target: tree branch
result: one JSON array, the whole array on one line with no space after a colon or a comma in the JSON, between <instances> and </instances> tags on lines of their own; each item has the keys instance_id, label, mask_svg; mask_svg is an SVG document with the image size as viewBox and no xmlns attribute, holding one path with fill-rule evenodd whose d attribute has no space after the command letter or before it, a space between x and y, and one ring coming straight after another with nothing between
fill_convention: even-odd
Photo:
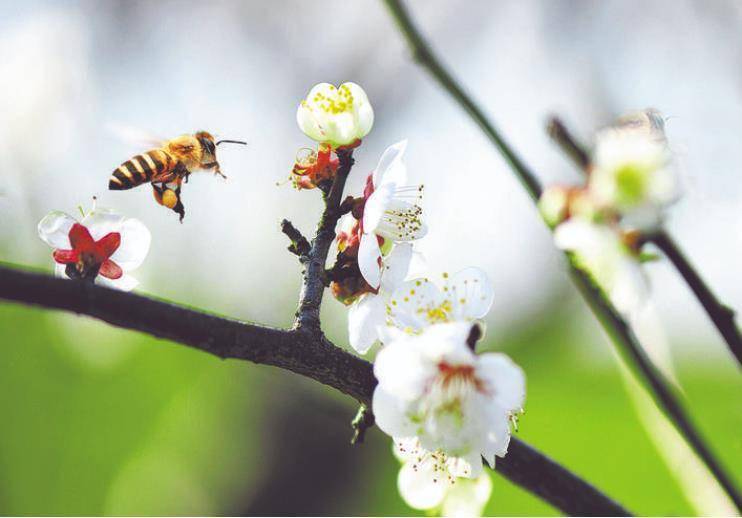
<instances>
[{"instance_id":1,"label":"tree branch","mask_svg":"<svg viewBox=\"0 0 742 518\"><path fill-rule=\"evenodd\" d=\"M321 333L320 328L320 309L325 287L325 267L330 247L335 237L335 228L339 219L342 214L341 205L342 196L347 177L354 163L353 149L337 149L339 164L335 177L329 190L324 196L325 202L325 208L318 225L316 235L312 242L307 258L295 327L297 329L306 329Z\"/></svg>"},{"instance_id":2,"label":"tree branch","mask_svg":"<svg viewBox=\"0 0 742 518\"><path fill-rule=\"evenodd\" d=\"M737 360L738 364L742 365L742 336L735 322L735 314L733 310L719 301L697 271L690 263L673 238L666 231L660 231L649 238L664 254L672 263L691 289L726 342L730 350Z\"/></svg>"},{"instance_id":3,"label":"tree branch","mask_svg":"<svg viewBox=\"0 0 742 518\"><path fill-rule=\"evenodd\" d=\"M719 301L676 243L670 234L663 230L647 237L648 241L654 243L672 263L691 289L716 327L739 364L742 365L742 336L735 322L735 314L733 310ZM555 141L574 161L583 171L587 171L589 167L589 160L588 155L584 148L558 118L554 117L550 122L548 128L549 134Z\"/></svg>"},{"instance_id":4,"label":"tree branch","mask_svg":"<svg viewBox=\"0 0 742 518\"><path fill-rule=\"evenodd\" d=\"M225 318L136 294L117 291L100 286L62 279L0 265L0 299L87 315L126 329L135 330L183 344L220 357L236 359L283 368L310 378L347 394L366 406L370 406L376 382L371 364L340 349L320 334L272 328ZM515 483L539 496L567 514L586 515L628 516L627 510L588 483L520 440L512 438L507 456L497 461L496 470Z\"/></svg>"},{"instance_id":5,"label":"tree branch","mask_svg":"<svg viewBox=\"0 0 742 518\"><path fill-rule=\"evenodd\" d=\"M685 412L670 384L650 360L629 327L614 307L593 284L589 277L570 262L571 276L580 292L624 358L640 373L654 400L703 461L735 503L738 509L742 510L742 498L727 474L705 443ZM540 184L534 175L516 154L481 110L440 62L413 23L408 12L399 0L384 0L398 27L410 46L416 59L444 89L469 115L489 138L503 156L534 202L537 202L542 190Z\"/></svg>"},{"instance_id":6,"label":"tree branch","mask_svg":"<svg viewBox=\"0 0 742 518\"><path fill-rule=\"evenodd\" d=\"M290 239L290 243L288 250L301 258L307 255L311 249L311 245L308 241L294 225L288 219L283 219L281 223L281 231Z\"/></svg>"}]
</instances>

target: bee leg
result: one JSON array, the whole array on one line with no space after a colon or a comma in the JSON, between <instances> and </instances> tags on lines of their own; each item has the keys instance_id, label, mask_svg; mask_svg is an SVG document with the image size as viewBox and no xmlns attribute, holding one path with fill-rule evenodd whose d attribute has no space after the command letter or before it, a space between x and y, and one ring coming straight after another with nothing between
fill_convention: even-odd
<instances>
[{"instance_id":1,"label":"bee leg","mask_svg":"<svg viewBox=\"0 0 742 518\"><path fill-rule=\"evenodd\" d=\"M226 175L223 174L220 169L218 162L213 162L203 166L204 169L214 169L214 174L222 177L225 179L227 179Z\"/></svg>"},{"instance_id":2,"label":"bee leg","mask_svg":"<svg viewBox=\"0 0 742 518\"><path fill-rule=\"evenodd\" d=\"M180 223L182 224L184 217L185 213L185 209L181 199L178 195L178 200L176 205L171 209L176 212L179 216Z\"/></svg>"},{"instance_id":3,"label":"bee leg","mask_svg":"<svg viewBox=\"0 0 742 518\"><path fill-rule=\"evenodd\" d=\"M152 184L153 190L153 195L158 204L163 205L164 205L163 198L164 187L162 186L158 186L154 184Z\"/></svg>"}]
</instances>

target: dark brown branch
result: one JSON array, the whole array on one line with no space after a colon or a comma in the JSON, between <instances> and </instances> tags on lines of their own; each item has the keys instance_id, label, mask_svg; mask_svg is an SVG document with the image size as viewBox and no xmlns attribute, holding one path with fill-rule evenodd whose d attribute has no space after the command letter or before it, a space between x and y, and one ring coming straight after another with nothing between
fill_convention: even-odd
<instances>
[{"instance_id":1,"label":"dark brown branch","mask_svg":"<svg viewBox=\"0 0 742 518\"><path fill-rule=\"evenodd\" d=\"M309 253L311 246L309 242L293 224L288 219L283 219L281 223L281 231L289 238L290 242L288 249L290 252L300 257L306 256Z\"/></svg>"},{"instance_id":2,"label":"dark brown branch","mask_svg":"<svg viewBox=\"0 0 742 518\"><path fill-rule=\"evenodd\" d=\"M338 348L319 333L271 328L220 317L140 295L121 292L98 286L56 278L43 274L28 272L0 265L0 299L88 315L122 328L134 330L183 344L226 359L236 359L283 368L313 379L347 394L366 406L370 406L376 382L371 364ZM517 438L512 438L507 456L497 461L496 470L520 486L538 495L567 514L578 515L629 515L628 511L591 485Z\"/></svg>"},{"instance_id":3,"label":"dark brown branch","mask_svg":"<svg viewBox=\"0 0 742 518\"><path fill-rule=\"evenodd\" d=\"M609 300L593 284L589 277L570 261L571 276L586 301L611 338L616 347L632 368L639 373L654 400L703 461L735 503L738 509L742 511L742 498L726 472L707 446L685 412L669 382L653 364L626 323ZM467 113L481 129L503 156L534 202L538 201L542 188L534 174L517 155L489 119L458 82L442 64L411 19L409 13L400 0L385 0L386 5L418 61L444 89Z\"/></svg>"},{"instance_id":4,"label":"dark brown branch","mask_svg":"<svg viewBox=\"0 0 742 518\"><path fill-rule=\"evenodd\" d=\"M335 237L335 230L338 220L343 212L341 208L342 196L347 177L353 165L353 150L338 149L337 153L339 164L336 174L331 186L325 195L325 208L319 223L315 237L308 252L298 310L295 325L296 329L320 330L320 309L325 287L325 266L330 247Z\"/></svg>"}]
</instances>

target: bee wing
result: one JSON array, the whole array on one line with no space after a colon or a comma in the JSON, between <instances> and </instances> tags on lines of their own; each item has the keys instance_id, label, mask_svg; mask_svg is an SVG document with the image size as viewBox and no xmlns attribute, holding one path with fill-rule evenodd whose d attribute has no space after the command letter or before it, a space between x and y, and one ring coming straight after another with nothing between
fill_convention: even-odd
<instances>
[{"instance_id":1,"label":"bee wing","mask_svg":"<svg viewBox=\"0 0 742 518\"><path fill-rule=\"evenodd\" d=\"M107 130L117 137L121 141L131 145L134 150L151 149L161 147L168 140L160 137L139 128L117 123L108 123L106 126Z\"/></svg>"}]
</instances>

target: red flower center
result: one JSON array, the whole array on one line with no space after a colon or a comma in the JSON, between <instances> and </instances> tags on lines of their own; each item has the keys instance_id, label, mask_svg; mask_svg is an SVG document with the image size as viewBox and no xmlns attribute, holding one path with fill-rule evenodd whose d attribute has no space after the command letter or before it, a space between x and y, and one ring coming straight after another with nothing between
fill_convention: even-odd
<instances>
[{"instance_id":1,"label":"red flower center","mask_svg":"<svg viewBox=\"0 0 742 518\"><path fill-rule=\"evenodd\" d=\"M121 235L117 232L110 232L97 241L94 240L86 227L77 223L70 228L69 237L72 249L68 250L58 249L53 251L53 259L60 264L74 265L74 268L81 278L93 278L98 274L110 279L119 279L123 274L121 267L113 261L110 258L120 246Z\"/></svg>"}]
</instances>

